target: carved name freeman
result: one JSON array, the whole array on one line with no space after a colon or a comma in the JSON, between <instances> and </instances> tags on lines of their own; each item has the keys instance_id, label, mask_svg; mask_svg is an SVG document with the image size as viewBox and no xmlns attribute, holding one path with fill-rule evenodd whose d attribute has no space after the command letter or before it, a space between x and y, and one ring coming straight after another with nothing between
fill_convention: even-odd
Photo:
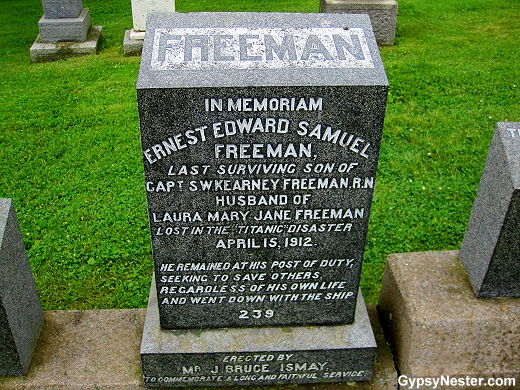
<instances>
[{"instance_id":1,"label":"carved name freeman","mask_svg":"<svg viewBox=\"0 0 520 390\"><path fill-rule=\"evenodd\" d=\"M154 32L151 65L152 70L191 69L262 69L293 68L375 68L363 29L362 28L343 28L184 28L156 28Z\"/></svg>"}]
</instances>

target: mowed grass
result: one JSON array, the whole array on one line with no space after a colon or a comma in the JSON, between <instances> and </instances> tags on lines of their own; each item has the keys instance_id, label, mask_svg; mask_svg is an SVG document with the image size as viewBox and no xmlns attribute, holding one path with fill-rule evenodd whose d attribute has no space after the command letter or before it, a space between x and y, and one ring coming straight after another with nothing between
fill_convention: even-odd
<instances>
[{"instance_id":1,"label":"mowed grass","mask_svg":"<svg viewBox=\"0 0 520 390\"><path fill-rule=\"evenodd\" d=\"M146 304L152 268L140 148L135 86L140 58L124 58L122 51L123 32L132 26L130 1L84 0L84 6L90 8L94 24L103 26L105 38L100 55L32 65L28 51L38 32L37 22L42 13L41 0L1 0L0 56L2 103L0 107L0 197L13 198L44 309L78 309L142 307ZM520 49L520 1L498 0L401 0L399 4L396 45L380 49L390 83L390 90L379 167L365 255L362 287L368 303L376 304L386 257L391 253L400 252L459 249L496 123L500 121L520 121ZM177 11L238 11L319 12L319 1L228 1L176 1Z\"/></svg>"}]
</instances>

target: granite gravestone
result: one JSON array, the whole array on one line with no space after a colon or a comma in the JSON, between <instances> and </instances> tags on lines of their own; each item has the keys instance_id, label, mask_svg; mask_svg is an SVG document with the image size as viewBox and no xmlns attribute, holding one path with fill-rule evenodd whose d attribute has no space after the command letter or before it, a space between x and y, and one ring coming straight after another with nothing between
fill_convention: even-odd
<instances>
[{"instance_id":1,"label":"granite gravestone","mask_svg":"<svg viewBox=\"0 0 520 390\"><path fill-rule=\"evenodd\" d=\"M224 385L366 380L371 377L375 343L358 288L384 118L387 89L387 80L367 15L227 13L202 13L194 14L149 14L137 89L145 179L155 272L141 348L145 384L151 386ZM207 330L205 346L191 333L180 329L239 327L243 329ZM303 327L276 328L277 325L343 324L335 328L314 326L310 336ZM280 345L281 333L293 332L294 342ZM288 366L281 364L282 355L294 358ZM270 326L271 332L253 327Z\"/></svg>"},{"instance_id":2,"label":"granite gravestone","mask_svg":"<svg viewBox=\"0 0 520 390\"><path fill-rule=\"evenodd\" d=\"M149 19L153 29L143 55L137 86L144 168L161 325L163 329L296 324L345 324L353 321L383 125L387 88L387 80L367 18L334 15L228 14L153 14Z\"/></svg>"},{"instance_id":3,"label":"granite gravestone","mask_svg":"<svg viewBox=\"0 0 520 390\"><path fill-rule=\"evenodd\" d=\"M39 22L40 38L41 42L81 42L85 41L92 24L89 9L83 8L81 0L43 0L43 4L44 14Z\"/></svg>"},{"instance_id":4,"label":"granite gravestone","mask_svg":"<svg viewBox=\"0 0 520 390\"><path fill-rule=\"evenodd\" d=\"M459 257L467 272L475 294L479 297L520 297L520 136L520 123L502 123L497 124L489 151L484 170L460 252Z\"/></svg>"},{"instance_id":5,"label":"granite gravestone","mask_svg":"<svg viewBox=\"0 0 520 390\"><path fill-rule=\"evenodd\" d=\"M82 0L44 0L42 3L44 11L44 17L47 19L75 18L79 16L79 15L83 9Z\"/></svg>"},{"instance_id":6,"label":"granite gravestone","mask_svg":"<svg viewBox=\"0 0 520 390\"><path fill-rule=\"evenodd\" d=\"M378 45L383 46L389 46L394 45L398 7L398 3L394 0L320 0L320 12L329 13L365 14L369 15L373 29Z\"/></svg>"},{"instance_id":7,"label":"granite gravestone","mask_svg":"<svg viewBox=\"0 0 520 390\"><path fill-rule=\"evenodd\" d=\"M89 8L83 8L82 0L42 0L44 14L38 22L39 30L39 34L30 49L31 60L35 63L57 60L76 55L96 54L102 37L102 26L92 26Z\"/></svg>"},{"instance_id":8,"label":"granite gravestone","mask_svg":"<svg viewBox=\"0 0 520 390\"><path fill-rule=\"evenodd\" d=\"M27 374L33 353L43 322L43 314L36 288L29 264L16 214L10 199L0 199L0 376L21 376Z\"/></svg>"}]
</instances>

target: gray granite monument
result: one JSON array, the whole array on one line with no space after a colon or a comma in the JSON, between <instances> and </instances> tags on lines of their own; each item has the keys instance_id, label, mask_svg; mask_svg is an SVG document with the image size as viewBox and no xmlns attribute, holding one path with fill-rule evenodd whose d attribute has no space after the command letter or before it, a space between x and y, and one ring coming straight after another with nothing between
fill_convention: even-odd
<instances>
[{"instance_id":1,"label":"gray granite monument","mask_svg":"<svg viewBox=\"0 0 520 390\"><path fill-rule=\"evenodd\" d=\"M76 18L78 17L83 10L82 0L45 0L42 2L44 13L44 18L49 19Z\"/></svg>"},{"instance_id":2,"label":"gray granite monument","mask_svg":"<svg viewBox=\"0 0 520 390\"><path fill-rule=\"evenodd\" d=\"M30 50L31 58L33 62L44 62L66 58L75 55L96 54L102 37L102 30L101 26L92 26L89 8L83 8L82 0L42 0L44 14L39 21L39 35Z\"/></svg>"},{"instance_id":3,"label":"gray granite monument","mask_svg":"<svg viewBox=\"0 0 520 390\"><path fill-rule=\"evenodd\" d=\"M390 46L394 45L396 29L398 9L398 3L394 0L320 0L320 12L329 13L364 14L369 15L373 29L378 45L383 46Z\"/></svg>"},{"instance_id":4,"label":"gray granite monument","mask_svg":"<svg viewBox=\"0 0 520 390\"><path fill-rule=\"evenodd\" d=\"M461 248L459 257L467 272L475 294L479 297L520 297L520 123L507 123L503 122L497 124L488 155L476 198Z\"/></svg>"},{"instance_id":5,"label":"gray granite monument","mask_svg":"<svg viewBox=\"0 0 520 390\"><path fill-rule=\"evenodd\" d=\"M22 376L27 374L31 360L43 322L43 313L23 242L19 225L11 199L0 199L0 376Z\"/></svg>"},{"instance_id":6,"label":"gray granite monument","mask_svg":"<svg viewBox=\"0 0 520 390\"><path fill-rule=\"evenodd\" d=\"M146 385L161 386L260 384L368 380L371 375L375 343L358 288L382 132L388 83L368 17L363 15L248 13L213 13L179 14L149 14L137 89L145 179L155 273L141 350ZM198 348L192 329L206 329L214 344ZM290 331L298 341L279 344L278 339ZM275 358L293 353L294 361L287 366Z\"/></svg>"}]
</instances>

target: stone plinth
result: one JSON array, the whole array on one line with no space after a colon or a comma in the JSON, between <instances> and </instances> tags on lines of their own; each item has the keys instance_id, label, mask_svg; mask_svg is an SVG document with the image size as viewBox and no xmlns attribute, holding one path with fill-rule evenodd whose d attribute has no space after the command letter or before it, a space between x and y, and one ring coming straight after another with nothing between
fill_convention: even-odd
<instances>
[{"instance_id":1,"label":"stone plinth","mask_svg":"<svg viewBox=\"0 0 520 390\"><path fill-rule=\"evenodd\" d=\"M124 55L127 56L137 56L141 55L142 50L143 46L143 40L141 39L132 39L130 38L131 30L126 30L125 33L123 43L123 47Z\"/></svg>"},{"instance_id":2,"label":"stone plinth","mask_svg":"<svg viewBox=\"0 0 520 390\"><path fill-rule=\"evenodd\" d=\"M338 326L316 326L208 329L198 329L186 331L162 331L160 326L156 287L152 284L141 346L141 356L143 367L145 386L152 387L222 386L269 385L288 383L355 382L372 380L376 344L362 295L358 294L355 324Z\"/></svg>"},{"instance_id":3,"label":"stone plinth","mask_svg":"<svg viewBox=\"0 0 520 390\"><path fill-rule=\"evenodd\" d=\"M140 390L144 389L139 352L145 317L146 309L129 309L125 310L55 311L44 311L45 325L38 343L30 369L26 377L0 378L0 389L5 390L78 390L95 389L118 390ZM361 390L382 390L397 389L397 376L392 357L379 325L375 306L369 306L368 311L377 342L377 351L373 379L368 382L358 382L355 388ZM295 390L348 390L352 388L347 383L300 385L291 388Z\"/></svg>"},{"instance_id":4,"label":"stone plinth","mask_svg":"<svg viewBox=\"0 0 520 390\"><path fill-rule=\"evenodd\" d=\"M10 199L0 199L0 376L21 376L27 373L43 321L43 313L21 234L20 228L13 205Z\"/></svg>"},{"instance_id":5,"label":"stone plinth","mask_svg":"<svg viewBox=\"0 0 520 390\"><path fill-rule=\"evenodd\" d=\"M40 41L45 43L54 42L84 42L87 38L88 33L92 24L89 9L85 7L77 18L68 18L50 19L44 16L39 20L39 29L40 33L39 37Z\"/></svg>"},{"instance_id":6,"label":"stone plinth","mask_svg":"<svg viewBox=\"0 0 520 390\"><path fill-rule=\"evenodd\" d=\"M394 44L398 7L396 0L320 0L320 12L327 13L369 14L378 45L383 46L390 46Z\"/></svg>"},{"instance_id":7,"label":"stone plinth","mask_svg":"<svg viewBox=\"0 0 520 390\"><path fill-rule=\"evenodd\" d=\"M382 327L394 353L400 373L409 377L438 377L442 375L456 377L516 377L520 381L520 356L519 352L520 328L520 300L512 298L492 299L477 299L473 293L466 274L458 258L458 251L394 254L389 256L386 265L378 307Z\"/></svg>"},{"instance_id":8,"label":"stone plinth","mask_svg":"<svg viewBox=\"0 0 520 390\"><path fill-rule=\"evenodd\" d=\"M92 26L85 42L41 42L39 35L30 49L30 55L33 63L38 63L54 61L75 56L98 54L97 53L102 40L103 34L102 26Z\"/></svg>"},{"instance_id":9,"label":"stone plinth","mask_svg":"<svg viewBox=\"0 0 520 390\"><path fill-rule=\"evenodd\" d=\"M520 123L498 123L491 144L485 166L462 245L459 256L467 272L475 294L479 297L520 297Z\"/></svg>"}]
</instances>

